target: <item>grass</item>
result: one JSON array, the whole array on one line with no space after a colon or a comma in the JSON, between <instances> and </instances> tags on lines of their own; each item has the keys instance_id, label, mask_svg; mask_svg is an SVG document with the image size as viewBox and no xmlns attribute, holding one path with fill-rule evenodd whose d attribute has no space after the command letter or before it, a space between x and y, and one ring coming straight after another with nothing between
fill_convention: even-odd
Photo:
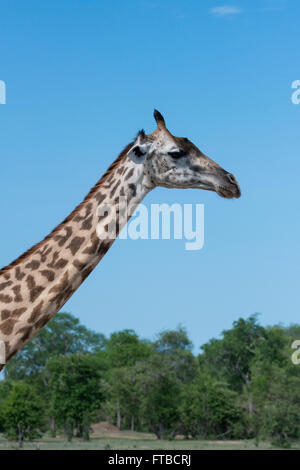
<instances>
[{"instance_id":1,"label":"grass","mask_svg":"<svg viewBox=\"0 0 300 470\"><path fill-rule=\"evenodd\" d=\"M94 426L90 441L85 441L75 438L70 443L61 436L53 438L46 435L38 441L24 442L23 450L35 450L38 445L41 450L142 450L241 450L272 450L277 449L269 443L265 442L261 442L257 448L254 441L250 440L235 440L227 441L223 440L217 441L191 440L186 440L179 438L171 441L165 440L157 440L153 434L125 431L118 431L115 427L105 423L99 423ZM18 444L7 440L0 436L0 450L11 450L18 449ZM292 447L299 449L300 445Z\"/></svg>"}]
</instances>

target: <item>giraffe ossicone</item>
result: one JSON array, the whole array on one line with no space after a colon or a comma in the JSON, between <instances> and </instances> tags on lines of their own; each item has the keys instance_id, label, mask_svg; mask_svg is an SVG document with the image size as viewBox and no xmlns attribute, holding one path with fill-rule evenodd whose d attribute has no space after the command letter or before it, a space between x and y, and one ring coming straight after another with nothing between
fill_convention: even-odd
<instances>
[{"instance_id":1,"label":"giraffe ossicone","mask_svg":"<svg viewBox=\"0 0 300 470\"><path fill-rule=\"evenodd\" d=\"M164 117L156 109L153 114L157 124L156 130L150 134L140 131L135 140L126 146L119 156L78 207L42 241L23 254L9 265L0 270L0 343L6 354L6 362L24 346L60 309L92 271L111 246L116 237L143 198L157 186L169 188L195 188L213 191L225 198L239 198L241 193L236 179L203 153L191 142L186 138L173 136L166 127ZM125 200L130 210L124 212L120 200ZM110 206L113 210L104 210ZM111 233L114 226L116 233Z\"/></svg>"}]
</instances>

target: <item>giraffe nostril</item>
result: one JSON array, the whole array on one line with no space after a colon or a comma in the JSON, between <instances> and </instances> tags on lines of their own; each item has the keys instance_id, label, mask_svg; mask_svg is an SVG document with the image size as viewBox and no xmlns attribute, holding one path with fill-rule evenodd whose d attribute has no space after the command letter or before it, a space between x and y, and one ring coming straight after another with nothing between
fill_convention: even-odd
<instances>
[{"instance_id":1,"label":"giraffe nostril","mask_svg":"<svg viewBox=\"0 0 300 470\"><path fill-rule=\"evenodd\" d=\"M227 173L226 175L227 179L230 183L230 184L234 186L234 191L233 189L234 195L234 197L239 198L241 195L241 193L239 185L235 177L231 173Z\"/></svg>"},{"instance_id":2,"label":"giraffe nostril","mask_svg":"<svg viewBox=\"0 0 300 470\"><path fill-rule=\"evenodd\" d=\"M234 176L232 174L228 173L227 176L227 177L232 184L237 184L236 180Z\"/></svg>"}]
</instances>

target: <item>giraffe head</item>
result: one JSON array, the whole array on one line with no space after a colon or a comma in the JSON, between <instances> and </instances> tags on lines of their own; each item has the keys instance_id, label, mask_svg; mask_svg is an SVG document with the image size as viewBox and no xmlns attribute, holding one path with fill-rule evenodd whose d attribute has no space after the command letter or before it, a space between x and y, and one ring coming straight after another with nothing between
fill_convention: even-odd
<instances>
[{"instance_id":1,"label":"giraffe head","mask_svg":"<svg viewBox=\"0 0 300 470\"><path fill-rule=\"evenodd\" d=\"M234 176L230 173L226 171L214 161L202 153L193 143L186 138L173 136L166 127L163 116L155 109L154 116L157 123L157 130L151 134L146 135L143 130L139 132L133 145L129 150L127 155L137 164L144 164L144 171L154 186L158 186L170 188L195 188L213 191L225 198L239 198L241 194L239 186Z\"/></svg>"}]
</instances>

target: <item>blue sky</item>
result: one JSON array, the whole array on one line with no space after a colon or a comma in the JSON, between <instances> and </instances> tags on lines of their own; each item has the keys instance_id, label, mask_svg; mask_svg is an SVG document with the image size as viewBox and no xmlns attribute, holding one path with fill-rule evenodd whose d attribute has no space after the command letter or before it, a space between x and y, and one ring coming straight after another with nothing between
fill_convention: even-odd
<instances>
[{"instance_id":1,"label":"blue sky","mask_svg":"<svg viewBox=\"0 0 300 470\"><path fill-rule=\"evenodd\" d=\"M75 207L140 128L150 132L154 131L153 108L159 109L165 116L169 129L176 135L189 137L200 149L237 177L242 189L242 199L231 201L222 199L213 193L196 190L177 190L157 189L147 196L146 203L205 203L205 246L200 252L184 251L184 241L148 240L118 240L96 269L63 309L79 317L86 326L107 334L125 328L134 328L142 337L153 338L159 330L186 326L197 351L200 345L230 326L238 318L260 311L262 324L299 322L300 227L299 218L299 140L300 106L291 104L292 82L300 79L299 56L299 23L300 5L298 0L235 0L231 1L197 0L50 0L2 0L0 6L1 79L7 85L7 103L0 106L1 203L0 264L5 265L43 237Z\"/></svg>"}]
</instances>

